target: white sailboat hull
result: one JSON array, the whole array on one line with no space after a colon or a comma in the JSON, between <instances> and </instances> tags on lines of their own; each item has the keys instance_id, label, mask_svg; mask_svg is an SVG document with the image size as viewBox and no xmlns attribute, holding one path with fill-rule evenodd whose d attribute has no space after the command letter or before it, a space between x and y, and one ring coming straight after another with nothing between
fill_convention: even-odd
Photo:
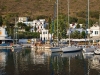
<instances>
[{"instance_id":1,"label":"white sailboat hull","mask_svg":"<svg viewBox=\"0 0 100 75\"><path fill-rule=\"evenodd\" d=\"M60 47L52 47L50 48L51 52L61 52L62 51Z\"/></svg>"},{"instance_id":2,"label":"white sailboat hull","mask_svg":"<svg viewBox=\"0 0 100 75\"><path fill-rule=\"evenodd\" d=\"M83 52L95 52L93 51L97 48L92 47L94 48L89 47L87 48L83 48Z\"/></svg>"},{"instance_id":3,"label":"white sailboat hull","mask_svg":"<svg viewBox=\"0 0 100 75\"><path fill-rule=\"evenodd\" d=\"M62 48L62 52L66 53L67 52L77 52L82 50L82 48L81 47L77 47L73 46L74 47L71 46L66 47Z\"/></svg>"}]
</instances>

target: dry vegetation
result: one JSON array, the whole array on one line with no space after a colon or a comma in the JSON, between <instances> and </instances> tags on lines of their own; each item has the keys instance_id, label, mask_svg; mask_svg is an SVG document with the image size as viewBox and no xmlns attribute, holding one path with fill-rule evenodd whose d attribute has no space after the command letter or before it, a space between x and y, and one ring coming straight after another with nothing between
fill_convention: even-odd
<instances>
[{"instance_id":1,"label":"dry vegetation","mask_svg":"<svg viewBox=\"0 0 100 75\"><path fill-rule=\"evenodd\" d=\"M55 4L56 0L0 0L0 11L1 15L4 15L8 13L16 13L20 16L25 16L36 17L40 15L50 16L53 17L54 11L54 2ZM70 14L71 16L75 16L77 17L76 13L82 11L86 12L87 10L87 1L89 0L70 0ZM100 0L90 0L90 11L100 11ZM67 14L67 0L59 0L59 13L62 13Z\"/></svg>"}]
</instances>

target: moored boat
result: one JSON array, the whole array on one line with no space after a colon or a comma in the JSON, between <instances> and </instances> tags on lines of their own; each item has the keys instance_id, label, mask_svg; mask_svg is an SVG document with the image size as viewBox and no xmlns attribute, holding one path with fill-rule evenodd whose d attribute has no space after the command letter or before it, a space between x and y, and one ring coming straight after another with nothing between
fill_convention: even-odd
<instances>
[{"instance_id":1,"label":"moored boat","mask_svg":"<svg viewBox=\"0 0 100 75\"><path fill-rule=\"evenodd\" d=\"M62 50L63 53L71 52L75 52L82 51L82 47L73 46L69 46L67 47L63 47Z\"/></svg>"},{"instance_id":2,"label":"moored boat","mask_svg":"<svg viewBox=\"0 0 100 75\"><path fill-rule=\"evenodd\" d=\"M61 52L62 51L60 47L52 47L50 48L51 52Z\"/></svg>"},{"instance_id":3,"label":"moored boat","mask_svg":"<svg viewBox=\"0 0 100 75\"><path fill-rule=\"evenodd\" d=\"M99 48L95 50L94 53L98 55L99 53L100 55L100 49Z\"/></svg>"},{"instance_id":4,"label":"moored boat","mask_svg":"<svg viewBox=\"0 0 100 75\"><path fill-rule=\"evenodd\" d=\"M83 51L84 53L93 52L96 50L96 47L92 46L85 46L87 47L83 47Z\"/></svg>"}]
</instances>

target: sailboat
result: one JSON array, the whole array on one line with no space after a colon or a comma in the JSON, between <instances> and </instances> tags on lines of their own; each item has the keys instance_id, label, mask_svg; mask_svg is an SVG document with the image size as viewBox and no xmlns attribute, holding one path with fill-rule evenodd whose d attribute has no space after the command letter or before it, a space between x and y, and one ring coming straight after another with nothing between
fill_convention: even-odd
<instances>
[{"instance_id":1,"label":"sailboat","mask_svg":"<svg viewBox=\"0 0 100 75\"><path fill-rule=\"evenodd\" d=\"M95 49L97 48L95 47L90 45L90 38L88 38L89 40L88 46L86 46L83 48L83 52L86 54L93 54ZM89 27L89 0L88 1L88 29Z\"/></svg>"},{"instance_id":2,"label":"sailboat","mask_svg":"<svg viewBox=\"0 0 100 75\"><path fill-rule=\"evenodd\" d=\"M63 53L68 52L77 52L82 50L82 47L75 46L71 46L70 43L70 31L69 32L69 45L65 47L62 48L62 52L65 52ZM69 31L70 29L69 20L69 0L68 1L68 19Z\"/></svg>"},{"instance_id":3,"label":"sailboat","mask_svg":"<svg viewBox=\"0 0 100 75\"><path fill-rule=\"evenodd\" d=\"M61 52L62 51L58 44L59 43L58 40L58 0L57 1L57 46L56 47L52 47L50 48L51 52Z\"/></svg>"},{"instance_id":4,"label":"sailboat","mask_svg":"<svg viewBox=\"0 0 100 75\"><path fill-rule=\"evenodd\" d=\"M18 44L17 43L17 29L16 18L15 19L15 25L14 34L14 38L16 41L16 42L15 44L13 39L14 46L13 44L12 49L14 51L15 50L22 49L22 46Z\"/></svg>"}]
</instances>

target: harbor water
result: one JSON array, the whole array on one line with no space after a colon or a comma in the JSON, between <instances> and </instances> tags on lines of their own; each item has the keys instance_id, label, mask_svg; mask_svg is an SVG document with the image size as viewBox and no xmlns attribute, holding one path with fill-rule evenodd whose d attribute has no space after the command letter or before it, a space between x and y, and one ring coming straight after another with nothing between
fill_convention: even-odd
<instances>
[{"instance_id":1,"label":"harbor water","mask_svg":"<svg viewBox=\"0 0 100 75\"><path fill-rule=\"evenodd\" d=\"M34 49L28 48L26 48L22 50L17 50L12 52L9 48L8 50L6 49L1 49L0 52L0 75L100 75L100 55L86 55L81 52L67 53L63 53L59 52L55 53L51 53L50 51L43 51L45 50L39 51Z\"/></svg>"}]
</instances>

